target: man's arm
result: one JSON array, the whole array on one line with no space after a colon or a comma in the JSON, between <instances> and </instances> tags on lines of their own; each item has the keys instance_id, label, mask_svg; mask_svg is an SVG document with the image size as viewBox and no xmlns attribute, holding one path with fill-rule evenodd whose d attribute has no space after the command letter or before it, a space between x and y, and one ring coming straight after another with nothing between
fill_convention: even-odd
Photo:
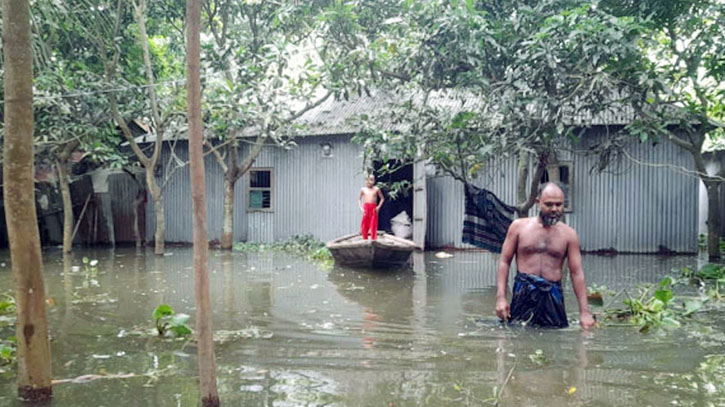
<instances>
[{"instance_id":1,"label":"man's arm","mask_svg":"<svg viewBox=\"0 0 725 407\"><path fill-rule=\"evenodd\" d=\"M509 269L518 244L518 231L521 220L516 219L509 227L502 249L497 271L497 289L496 312L497 316L506 322L510 317L510 306L506 298Z\"/></svg>"},{"instance_id":2,"label":"man's arm","mask_svg":"<svg viewBox=\"0 0 725 407\"><path fill-rule=\"evenodd\" d=\"M585 278L582 266L582 260L579 239L575 231L571 230L572 236L568 244L567 254L572 286L577 298L580 314L580 325L585 329L591 328L595 323L588 306L586 285Z\"/></svg>"},{"instance_id":3,"label":"man's arm","mask_svg":"<svg viewBox=\"0 0 725 407\"><path fill-rule=\"evenodd\" d=\"M357 200L358 205L361 211L364 212L364 210L361 202L364 196L364 193L362 188L361 188L358 199Z\"/></svg>"},{"instance_id":4,"label":"man's arm","mask_svg":"<svg viewBox=\"0 0 725 407\"><path fill-rule=\"evenodd\" d=\"M383 204L385 200L384 196L380 188L377 188L377 194L380 199L380 200L376 208L376 211L380 212L379 211Z\"/></svg>"}]
</instances>

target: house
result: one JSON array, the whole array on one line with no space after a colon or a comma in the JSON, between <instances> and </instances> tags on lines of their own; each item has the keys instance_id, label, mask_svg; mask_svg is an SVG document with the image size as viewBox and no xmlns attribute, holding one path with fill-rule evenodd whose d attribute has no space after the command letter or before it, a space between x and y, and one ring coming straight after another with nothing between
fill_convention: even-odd
<instances>
[{"instance_id":1,"label":"house","mask_svg":"<svg viewBox=\"0 0 725 407\"><path fill-rule=\"evenodd\" d=\"M572 125L589 124L580 144L558 152L560 178L568 191L566 221L579 232L582 250L643 253L696 252L698 227L698 180L672 168L693 168L692 156L669 143L632 143L622 164L602 174L591 170L596 164L594 157L576 153L604 139L608 129L625 124L626 114L609 113L594 118L579 116L572 118ZM358 130L351 118L385 108L385 103L369 96L347 101L329 100L302 116L301 121L307 125L304 136L295 139L298 146L290 150L265 147L250 171L238 181L235 188L234 241L274 242L302 234L312 234L323 241L359 230L360 214L356 201L364 176L362 148L350 140ZM461 241L464 207L463 185L450 177L437 174L435 170L420 163L403 169L392 176L411 181L413 192L399 200L386 202L380 218L382 228L386 229L390 219L404 209L414 221L414 238L425 243L428 248L470 248ZM176 172L165 188L166 238L168 242L192 242L192 232L190 180L188 169ZM476 185L489 189L505 202L514 204L517 174L514 157L491 162L475 181ZM205 159L209 240L221 238L222 220L223 172L213 157L209 155ZM149 200L146 212L146 236L154 236L153 203ZM178 141L173 154L183 161L188 155L186 142ZM171 157L169 143L165 143L162 162L167 163ZM241 159L249 148L244 146L239 153Z\"/></svg>"}]
</instances>

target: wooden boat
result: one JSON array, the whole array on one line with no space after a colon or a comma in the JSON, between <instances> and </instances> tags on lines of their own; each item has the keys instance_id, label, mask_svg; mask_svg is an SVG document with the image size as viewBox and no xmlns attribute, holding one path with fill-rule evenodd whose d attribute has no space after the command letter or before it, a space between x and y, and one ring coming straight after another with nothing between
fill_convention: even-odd
<instances>
[{"instance_id":1,"label":"wooden boat","mask_svg":"<svg viewBox=\"0 0 725 407\"><path fill-rule=\"evenodd\" d=\"M336 262L341 265L356 267L373 268L382 268L399 267L405 264L408 260L412 251L419 249L412 241L394 236L383 232L378 232L377 240L363 240L360 234L352 234L340 237L327 243L327 246Z\"/></svg>"}]
</instances>

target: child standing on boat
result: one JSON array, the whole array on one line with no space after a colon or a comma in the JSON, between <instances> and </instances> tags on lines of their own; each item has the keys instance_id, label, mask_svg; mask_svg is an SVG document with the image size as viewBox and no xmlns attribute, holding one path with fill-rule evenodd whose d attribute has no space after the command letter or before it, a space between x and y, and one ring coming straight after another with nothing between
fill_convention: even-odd
<instances>
[{"instance_id":1,"label":"child standing on boat","mask_svg":"<svg viewBox=\"0 0 725 407\"><path fill-rule=\"evenodd\" d=\"M361 189L358 199L358 204L363 214L361 225L361 234L364 240L368 240L368 231L374 241L377 237L378 217L378 213L385 200L381 190L375 184L375 176L371 174L366 179L366 186Z\"/></svg>"}]
</instances>

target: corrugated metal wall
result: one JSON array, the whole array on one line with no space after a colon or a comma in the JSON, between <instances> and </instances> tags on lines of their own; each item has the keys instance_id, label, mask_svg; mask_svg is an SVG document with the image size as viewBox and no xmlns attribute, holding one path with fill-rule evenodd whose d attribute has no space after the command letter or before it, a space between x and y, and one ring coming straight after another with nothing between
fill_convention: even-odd
<instances>
[{"instance_id":1,"label":"corrugated metal wall","mask_svg":"<svg viewBox=\"0 0 725 407\"><path fill-rule=\"evenodd\" d=\"M281 205L275 206L274 236L275 240L284 240L294 235L313 233L319 240L327 241L344 234L359 232L361 213L356 201L361 187L364 186L361 151L361 146L349 142L349 136L323 136L296 140L300 146L290 151L278 151L275 157L275 192ZM320 146L328 142L332 147L332 157L323 157Z\"/></svg>"},{"instance_id":2,"label":"corrugated metal wall","mask_svg":"<svg viewBox=\"0 0 725 407\"><path fill-rule=\"evenodd\" d=\"M349 136L321 136L297 139L298 147L288 150L272 147L264 148L252 167L259 168L273 168L273 183L272 212L247 212L245 195L249 181L247 174L239 179L235 186L234 241L269 242L283 240L298 234L313 234L319 239L325 241L346 233L354 233L359 229L360 212L356 202L360 187L364 185L362 169L361 147L349 142ZM191 198L189 171L188 166L175 171L164 191L164 203L166 218L166 241L171 242L188 242L192 241ZM209 226L209 240L221 238L223 199L223 173L221 168L210 154L205 160L206 170L207 215ZM153 201L148 197L146 231L149 240L153 239L155 224ZM175 153L181 161L186 161L188 156L186 142L178 142ZM330 143L333 152L331 157L322 157L321 148L322 143ZM162 158L165 166L169 161L169 147L165 146ZM244 159L248 146L240 150L240 159Z\"/></svg>"},{"instance_id":3,"label":"corrugated metal wall","mask_svg":"<svg viewBox=\"0 0 725 407\"><path fill-rule=\"evenodd\" d=\"M108 180L109 194L111 198L115 238L116 243L122 243L135 242L133 230L133 206L138 189L137 185L131 177L131 176L125 173L110 174ZM140 207L138 215L139 217L139 230L142 240L145 239L144 233L145 217L145 213L144 208Z\"/></svg>"},{"instance_id":4,"label":"corrugated metal wall","mask_svg":"<svg viewBox=\"0 0 725 407\"><path fill-rule=\"evenodd\" d=\"M567 214L567 222L578 231L583 250L590 251L614 249L621 252L657 252L663 250L682 252L697 252L698 179L672 169L640 164L625 157L621 166L605 173L590 173L597 157L561 154L559 160L573 160L572 199L573 212ZM448 177L430 179L428 186L428 206L429 210L427 242L432 247L469 247L461 243L464 201L462 184ZM477 179L476 184L492 191L505 202L514 204L517 173L515 159L502 160L501 165L492 165ZM657 165L665 164L693 169L692 156L669 143L660 143L655 146L648 144L633 144L629 150L634 160ZM602 139L594 131L586 139L585 143L593 143ZM584 150L588 144L576 146L576 150Z\"/></svg>"},{"instance_id":5,"label":"corrugated metal wall","mask_svg":"<svg viewBox=\"0 0 725 407\"><path fill-rule=\"evenodd\" d=\"M191 186L188 165L176 170L170 178L168 183L163 192L166 223L166 230L165 241L170 242L192 242L192 211ZM205 156L207 207L208 235L210 240L221 238L222 222L224 177L223 171L212 154ZM247 207L244 195L243 179L239 179L235 186L234 241L246 240L247 226L246 217L242 211ZM146 208L146 235L148 241L152 241L155 233L155 223L154 204L149 193ZM177 157L183 162L188 162L188 148L186 142L178 142L174 150ZM163 169L157 173L157 182L162 183L163 171L167 166L171 157L169 145L165 144L162 155ZM244 155L245 149L241 149L240 156Z\"/></svg>"},{"instance_id":6,"label":"corrugated metal wall","mask_svg":"<svg viewBox=\"0 0 725 407\"><path fill-rule=\"evenodd\" d=\"M698 180L668 168L648 166L625 159L623 165L606 173L589 173L597 158L561 153L560 161L573 161L572 196L573 211L567 214L567 220L579 233L583 250L591 251L613 249L621 252L696 251L698 197ZM245 196L248 177L242 177L235 187L235 241L245 240L263 242L283 240L295 235L313 233L318 239L328 240L340 235L357 232L360 215L355 199L363 182L361 150L358 145L350 143L348 136L320 136L297 139L299 146L291 150L265 148L253 166L274 168L273 212L246 212ZM462 185L447 176L428 179L428 211L427 244L433 247L466 247L460 242L464 207ZM165 191L165 205L167 217L167 242L190 242L192 237L190 187L188 167L175 172ZM514 203L517 174L515 158L507 158L491 164L480 174L476 183L493 191L505 202ZM223 187L223 174L212 156L206 156L209 239L218 239L221 234ZM664 164L692 168L692 157L669 143L660 143L655 146L648 144L633 144L629 150L634 159L647 163ZM147 237L151 240L154 226L153 203L149 202L147 210ZM321 146L324 142L333 146L332 158L322 157ZM180 142L177 155L186 161L186 146ZM595 132L586 137L586 144L601 140ZM164 162L168 161L168 150L164 149ZM575 149L584 150L587 145L578 145Z\"/></svg>"}]
</instances>

